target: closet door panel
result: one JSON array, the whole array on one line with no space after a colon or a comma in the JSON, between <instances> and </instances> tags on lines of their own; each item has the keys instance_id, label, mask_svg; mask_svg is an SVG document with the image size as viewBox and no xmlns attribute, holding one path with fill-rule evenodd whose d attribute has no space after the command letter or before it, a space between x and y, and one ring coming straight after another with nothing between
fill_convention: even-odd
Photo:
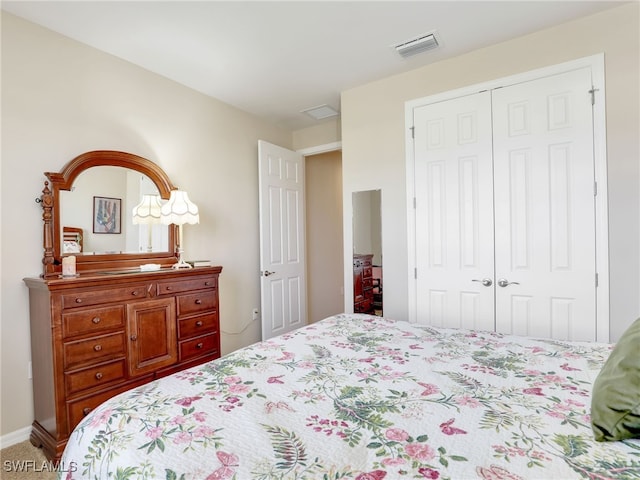
<instances>
[{"instance_id":1,"label":"closet door panel","mask_svg":"<svg viewBox=\"0 0 640 480\"><path fill-rule=\"evenodd\" d=\"M493 199L492 160L491 149L491 108L489 91L422 107L414 111L415 142L417 299L418 322L438 326L494 330ZM490 279L491 285L483 286L482 279Z\"/></svg>"},{"instance_id":2,"label":"closet door panel","mask_svg":"<svg viewBox=\"0 0 640 480\"><path fill-rule=\"evenodd\" d=\"M590 95L591 78L589 69L583 69L493 90L496 282L503 278L509 284L496 287L496 322L498 331L571 340L595 340L595 218L593 137Z\"/></svg>"}]
</instances>

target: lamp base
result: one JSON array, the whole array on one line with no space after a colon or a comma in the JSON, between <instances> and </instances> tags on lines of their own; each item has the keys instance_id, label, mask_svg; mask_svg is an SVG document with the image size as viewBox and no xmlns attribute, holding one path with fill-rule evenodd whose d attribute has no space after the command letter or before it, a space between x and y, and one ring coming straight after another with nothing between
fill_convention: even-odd
<instances>
[{"instance_id":1,"label":"lamp base","mask_svg":"<svg viewBox=\"0 0 640 480\"><path fill-rule=\"evenodd\" d=\"M188 269L193 268L192 265L191 265L183 260L183 251L180 247L180 249L178 249L178 262L172 266L172 269Z\"/></svg>"},{"instance_id":2,"label":"lamp base","mask_svg":"<svg viewBox=\"0 0 640 480\"><path fill-rule=\"evenodd\" d=\"M172 266L172 269L187 269L194 268L190 264L181 259L180 260L180 261Z\"/></svg>"}]
</instances>

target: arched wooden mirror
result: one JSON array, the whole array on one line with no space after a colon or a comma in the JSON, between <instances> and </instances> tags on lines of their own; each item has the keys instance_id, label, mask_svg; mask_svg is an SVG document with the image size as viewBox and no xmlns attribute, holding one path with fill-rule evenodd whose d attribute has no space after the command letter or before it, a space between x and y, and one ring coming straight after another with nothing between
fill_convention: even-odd
<instances>
[{"instance_id":1,"label":"arched wooden mirror","mask_svg":"<svg viewBox=\"0 0 640 480\"><path fill-rule=\"evenodd\" d=\"M157 195L162 199L169 199L171 189L175 188L163 170L150 160L126 152L99 150L84 153L67 163L60 172L46 172L45 188L39 200L43 206L44 238L43 277L48 278L59 276L62 272L62 257L69 255L76 256L76 269L77 273L138 268L142 264L152 263L168 266L176 262L177 239L174 225L135 225L132 220L132 208L139 204L145 194Z\"/></svg>"}]
</instances>

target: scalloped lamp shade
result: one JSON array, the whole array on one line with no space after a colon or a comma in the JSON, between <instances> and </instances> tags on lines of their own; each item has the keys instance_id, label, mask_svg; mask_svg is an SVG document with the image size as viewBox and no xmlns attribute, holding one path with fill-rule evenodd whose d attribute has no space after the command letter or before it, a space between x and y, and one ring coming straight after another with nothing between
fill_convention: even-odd
<instances>
[{"instance_id":1,"label":"scalloped lamp shade","mask_svg":"<svg viewBox=\"0 0 640 480\"><path fill-rule=\"evenodd\" d=\"M133 224L161 224L161 210L162 206L159 195L149 194L144 194L141 202L133 208L132 212L133 216L132 221Z\"/></svg>"},{"instance_id":2,"label":"scalloped lamp shade","mask_svg":"<svg viewBox=\"0 0 640 480\"><path fill-rule=\"evenodd\" d=\"M168 201L162 206L160 219L162 224L174 224L178 225L191 224L195 224L199 223L199 214L198 207L190 201L186 192L178 190L172 190Z\"/></svg>"}]
</instances>

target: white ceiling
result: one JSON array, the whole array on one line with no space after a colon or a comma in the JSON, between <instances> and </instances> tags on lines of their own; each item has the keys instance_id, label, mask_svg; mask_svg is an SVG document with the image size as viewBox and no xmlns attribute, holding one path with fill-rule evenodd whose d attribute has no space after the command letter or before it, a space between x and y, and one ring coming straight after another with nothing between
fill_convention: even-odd
<instances>
[{"instance_id":1,"label":"white ceiling","mask_svg":"<svg viewBox=\"0 0 640 480\"><path fill-rule=\"evenodd\" d=\"M350 88L593 13L625 3L612 0L600 1L408 1L255 1L24 1L2 1L2 9L126 60L287 128L296 129L313 125L317 122L300 111L326 103L339 111L340 92ZM438 49L403 60L392 46L435 30L441 45Z\"/></svg>"}]
</instances>

